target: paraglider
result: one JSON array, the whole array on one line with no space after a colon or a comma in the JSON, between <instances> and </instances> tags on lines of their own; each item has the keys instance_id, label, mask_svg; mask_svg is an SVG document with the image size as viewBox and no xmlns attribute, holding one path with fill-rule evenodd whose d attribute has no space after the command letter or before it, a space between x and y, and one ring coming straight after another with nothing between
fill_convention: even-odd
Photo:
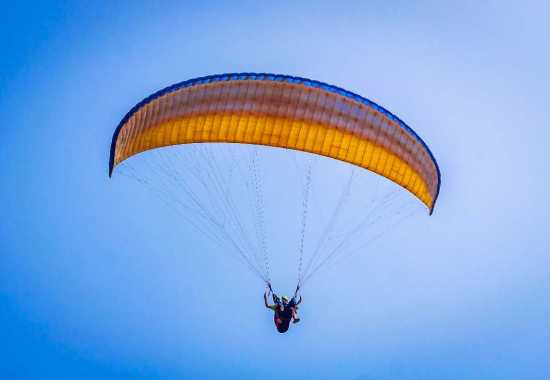
<instances>
[{"instance_id":1,"label":"paraglider","mask_svg":"<svg viewBox=\"0 0 550 380\"><path fill-rule=\"evenodd\" d=\"M184 218L214 241L228 244L244 263L270 287L270 268L265 226L266 222L262 179L257 148L249 152L248 165L235 151L221 147L234 144L271 147L328 157L380 175L411 193L433 213L440 189L440 174L438 166L429 148L419 136L398 117L370 100L335 86L308 79L283 75L240 73L207 76L178 83L155 93L134 106L120 122L113 135L109 163L109 177L117 166L139 153L169 151L169 147L192 146L196 148L166 154L150 166L164 178L160 181L142 178L138 170L130 169L130 175L151 188L160 187L159 194L175 208L180 207ZM312 180L312 166L308 163L303 180L301 227L299 250L298 288L322 266L342 252L352 237L371 222L365 221L343 234L342 242L329 249L326 257L320 257L320 253L327 243L341 207L354 179L352 171L335 211L309 262L303 263L304 245ZM230 187L238 182L245 185L249 195L243 198L251 200L255 222L252 227L257 239L257 243L252 242L236 200L231 196ZM285 302L274 295L275 305L268 306L266 293L264 298L266 306L273 309L283 329L288 329L287 321L298 321L296 314L298 301L294 298ZM365 212L367 218L378 213L390 202L386 199ZM244 175L247 166L251 175Z\"/></svg>"},{"instance_id":2,"label":"paraglider","mask_svg":"<svg viewBox=\"0 0 550 380\"><path fill-rule=\"evenodd\" d=\"M264 295L264 301L265 307L274 311L274 322L278 332L283 333L287 332L291 322L296 323L300 322L300 318L298 318L298 307L302 301L302 295L297 301L298 289L290 301L288 297L284 295L280 297L274 294L270 284L266 288ZM273 299L273 305L268 304L268 300L269 294L271 294Z\"/></svg>"}]
</instances>

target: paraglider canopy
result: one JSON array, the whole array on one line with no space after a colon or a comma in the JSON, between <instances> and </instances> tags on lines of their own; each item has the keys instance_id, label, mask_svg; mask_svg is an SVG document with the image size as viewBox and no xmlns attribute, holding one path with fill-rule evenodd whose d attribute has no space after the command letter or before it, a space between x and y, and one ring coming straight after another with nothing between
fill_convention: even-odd
<instances>
[{"instance_id":1,"label":"paraglider canopy","mask_svg":"<svg viewBox=\"0 0 550 380\"><path fill-rule=\"evenodd\" d=\"M416 133L395 115L373 102L356 94L331 85L307 79L282 75L245 73L209 76L185 81L166 88L148 97L134 107L122 120L113 135L109 167L109 176L120 162L138 153L160 147L180 144L221 142L265 145L314 153L350 163L377 173L405 188L425 204L432 214L438 196L440 184L440 173L436 162L428 147Z\"/></svg>"}]
</instances>

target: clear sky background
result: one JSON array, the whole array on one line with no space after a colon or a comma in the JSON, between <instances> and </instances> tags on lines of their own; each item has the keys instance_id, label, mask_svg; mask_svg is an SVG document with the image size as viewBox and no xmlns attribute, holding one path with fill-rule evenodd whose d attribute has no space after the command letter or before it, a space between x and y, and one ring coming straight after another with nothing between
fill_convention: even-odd
<instances>
[{"instance_id":1,"label":"clear sky background","mask_svg":"<svg viewBox=\"0 0 550 380\"><path fill-rule=\"evenodd\" d=\"M550 173L548 169L550 54L550 9L545 2L472 1L456 2L399 1L343 2L199 2L131 3L41 2L4 2L0 19L0 152L2 220L0 224L0 377L12 379L136 379L259 378L380 380L401 379L550 379L550 229L548 225ZM111 135L122 116L144 96L173 83L202 75L241 71L285 73L324 81L357 92L393 111L415 129L431 148L443 172L441 195L433 217L419 214L370 250L324 272L304 292L303 322L284 335L278 334L261 300L262 284L246 270L175 219L135 183L106 177Z\"/></svg>"}]
</instances>

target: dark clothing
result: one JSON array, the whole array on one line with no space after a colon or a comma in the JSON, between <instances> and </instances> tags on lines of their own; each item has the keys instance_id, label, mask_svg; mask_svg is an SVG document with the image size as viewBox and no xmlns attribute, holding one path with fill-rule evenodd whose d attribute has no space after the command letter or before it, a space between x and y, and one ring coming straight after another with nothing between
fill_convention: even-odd
<instances>
[{"instance_id":1,"label":"dark clothing","mask_svg":"<svg viewBox=\"0 0 550 380\"><path fill-rule=\"evenodd\" d=\"M290 319L286 320L284 320L277 316L277 313L275 313L274 317L274 321L278 332L281 333L285 333L289 328L290 323Z\"/></svg>"},{"instance_id":2,"label":"dark clothing","mask_svg":"<svg viewBox=\"0 0 550 380\"><path fill-rule=\"evenodd\" d=\"M296 302L293 297L287 305L283 305L282 301L275 294L273 297L275 304L272 308L274 311L274 320L278 333L285 333L289 328L290 323L293 317L294 312L296 307Z\"/></svg>"}]
</instances>

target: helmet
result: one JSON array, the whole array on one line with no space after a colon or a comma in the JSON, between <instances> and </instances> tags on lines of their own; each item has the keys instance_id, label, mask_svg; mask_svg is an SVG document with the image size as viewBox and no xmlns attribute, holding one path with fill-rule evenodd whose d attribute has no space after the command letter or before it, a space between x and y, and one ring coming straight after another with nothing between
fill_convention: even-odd
<instances>
[{"instance_id":1,"label":"helmet","mask_svg":"<svg viewBox=\"0 0 550 380\"><path fill-rule=\"evenodd\" d=\"M286 295L281 297L282 301L287 302L289 301L288 295L287 297Z\"/></svg>"}]
</instances>

